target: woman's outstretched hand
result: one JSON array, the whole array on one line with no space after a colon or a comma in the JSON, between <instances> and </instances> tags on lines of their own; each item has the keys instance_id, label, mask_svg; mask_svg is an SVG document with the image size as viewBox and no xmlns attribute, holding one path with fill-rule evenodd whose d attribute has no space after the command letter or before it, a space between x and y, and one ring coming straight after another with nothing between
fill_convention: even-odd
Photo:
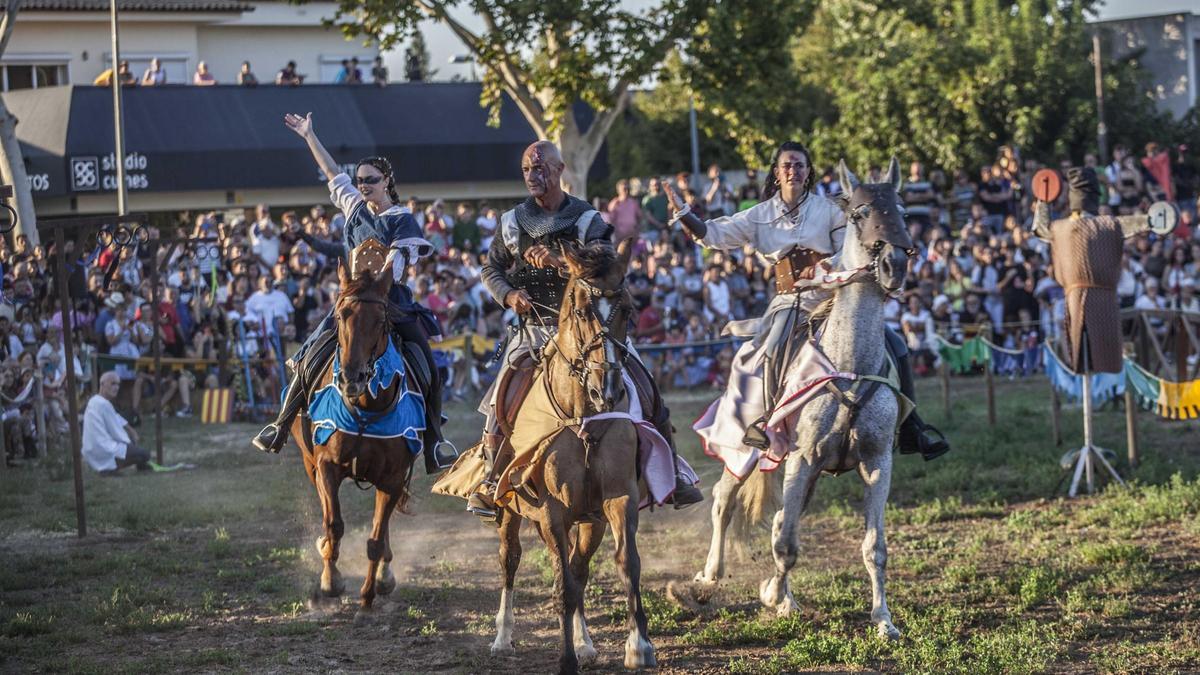
<instances>
[{"instance_id":1,"label":"woman's outstretched hand","mask_svg":"<svg viewBox=\"0 0 1200 675\"><path fill-rule=\"evenodd\" d=\"M289 113L284 116L284 121L286 126L302 138L307 139L313 134L312 121L312 114L310 111L307 115L302 117L299 114Z\"/></svg>"}]
</instances>

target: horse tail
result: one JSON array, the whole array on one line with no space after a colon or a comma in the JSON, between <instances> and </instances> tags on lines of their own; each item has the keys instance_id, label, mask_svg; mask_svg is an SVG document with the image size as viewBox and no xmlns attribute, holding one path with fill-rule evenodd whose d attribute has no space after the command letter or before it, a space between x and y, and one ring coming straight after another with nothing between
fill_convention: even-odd
<instances>
[{"instance_id":1,"label":"horse tail","mask_svg":"<svg viewBox=\"0 0 1200 675\"><path fill-rule=\"evenodd\" d=\"M737 493L738 508L735 509L732 518L733 532L735 540L742 543L748 543L755 530L768 525L770 520L782 506L782 470L777 470L768 472L754 469L742 483Z\"/></svg>"}]
</instances>

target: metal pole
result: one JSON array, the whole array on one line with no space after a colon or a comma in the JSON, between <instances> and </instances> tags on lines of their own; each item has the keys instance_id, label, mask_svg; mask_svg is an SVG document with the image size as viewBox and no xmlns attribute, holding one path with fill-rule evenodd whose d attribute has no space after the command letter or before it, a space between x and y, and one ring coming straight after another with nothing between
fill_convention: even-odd
<instances>
[{"instance_id":1,"label":"metal pole","mask_svg":"<svg viewBox=\"0 0 1200 675\"><path fill-rule=\"evenodd\" d=\"M155 397L155 432L156 462L161 465L163 461L163 440L162 425L163 405L162 394L163 386L161 370L162 347L161 330L161 317L159 309L159 278L157 257L160 243L156 240L150 240L151 252L151 320L154 327L153 336L154 375Z\"/></svg>"},{"instance_id":2,"label":"metal pole","mask_svg":"<svg viewBox=\"0 0 1200 675\"><path fill-rule=\"evenodd\" d=\"M75 501L78 537L85 537L87 533L83 486L80 430L78 426L79 419L78 388L74 370L73 323L73 310L68 294L66 266L64 253L65 241L62 226L55 226L56 277L59 305L62 316L64 355L67 366L67 397L69 409L68 423L72 450Z\"/></svg>"},{"instance_id":3,"label":"metal pole","mask_svg":"<svg viewBox=\"0 0 1200 675\"><path fill-rule=\"evenodd\" d=\"M1097 136L1099 156L1099 162L1103 164L1109 162L1108 147L1108 133L1105 119L1104 106L1103 77L1101 57L1101 43L1098 29L1092 36L1096 102L1097 106Z\"/></svg>"},{"instance_id":4,"label":"metal pole","mask_svg":"<svg viewBox=\"0 0 1200 675\"><path fill-rule=\"evenodd\" d=\"M697 119L696 111L694 103L694 96L689 96L689 115L692 171L692 181L698 181L700 176L700 162Z\"/></svg>"},{"instance_id":5,"label":"metal pole","mask_svg":"<svg viewBox=\"0 0 1200 675\"><path fill-rule=\"evenodd\" d=\"M116 164L118 215L123 216L128 214L127 191L124 162L125 157L124 146L122 99L122 87L118 73L120 60L118 17L118 7L117 0L110 0L111 41L112 45L112 86L114 121L114 152Z\"/></svg>"}]
</instances>

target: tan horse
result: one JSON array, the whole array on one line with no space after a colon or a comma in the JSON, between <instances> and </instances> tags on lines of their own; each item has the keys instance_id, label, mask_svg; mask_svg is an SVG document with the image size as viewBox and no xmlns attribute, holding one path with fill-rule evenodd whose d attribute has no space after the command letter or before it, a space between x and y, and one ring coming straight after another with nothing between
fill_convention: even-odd
<instances>
[{"instance_id":1,"label":"tan horse","mask_svg":"<svg viewBox=\"0 0 1200 675\"><path fill-rule=\"evenodd\" d=\"M317 548L325 563L320 579L320 593L327 597L339 597L344 590L344 583L336 565L344 529L338 492L341 484L346 478L368 481L376 487L376 496L372 527L367 543L368 570L361 591L361 609L369 610L377 594L390 594L397 585L389 565L393 557L389 538L389 520L393 511L403 507L415 457L406 440L364 437L337 432L322 446L312 442L312 426L306 411L293 421L292 434L301 448L306 470L317 490L322 505L324 534L317 539ZM399 379L373 397L367 385L376 360L387 348L390 337L387 296L393 282L390 267L377 277L366 274L349 278L344 268L339 267L340 292L334 311L338 326L338 355L341 371L337 386L342 399L353 404L364 418L389 408L401 392ZM333 380L332 362L323 370L315 391L329 385Z\"/></svg>"},{"instance_id":2,"label":"tan horse","mask_svg":"<svg viewBox=\"0 0 1200 675\"><path fill-rule=\"evenodd\" d=\"M616 565L626 589L629 633L625 648L625 666L630 669L655 666L654 650L647 636L647 622L640 593L640 559L636 544L638 521L637 433L629 419L612 419L579 426L579 419L612 411L628 397L622 382L622 364L628 356L624 346L632 303L623 283L631 249L627 240L616 255L606 246L563 251L570 277L565 293L556 337L548 346L533 387L546 387L562 428L543 450L542 488L536 502L519 495L506 504L500 519L500 563L504 582L492 654L513 652L513 586L522 551L518 532L524 518L532 520L548 550L555 573L555 599L563 642L558 671L576 673L580 663L593 661L597 655L586 626L583 598L592 557L601 544L607 520L616 541ZM578 527L569 546L567 537L573 526Z\"/></svg>"}]
</instances>

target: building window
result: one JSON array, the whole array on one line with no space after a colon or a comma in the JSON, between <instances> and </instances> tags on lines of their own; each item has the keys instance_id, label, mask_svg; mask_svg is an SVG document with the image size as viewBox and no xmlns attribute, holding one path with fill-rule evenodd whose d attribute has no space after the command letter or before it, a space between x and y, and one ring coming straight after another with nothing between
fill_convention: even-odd
<instances>
[{"instance_id":1,"label":"building window","mask_svg":"<svg viewBox=\"0 0 1200 675\"><path fill-rule=\"evenodd\" d=\"M65 63L32 64L14 63L0 65L0 83L3 91L39 88L67 84L67 67Z\"/></svg>"}]
</instances>

